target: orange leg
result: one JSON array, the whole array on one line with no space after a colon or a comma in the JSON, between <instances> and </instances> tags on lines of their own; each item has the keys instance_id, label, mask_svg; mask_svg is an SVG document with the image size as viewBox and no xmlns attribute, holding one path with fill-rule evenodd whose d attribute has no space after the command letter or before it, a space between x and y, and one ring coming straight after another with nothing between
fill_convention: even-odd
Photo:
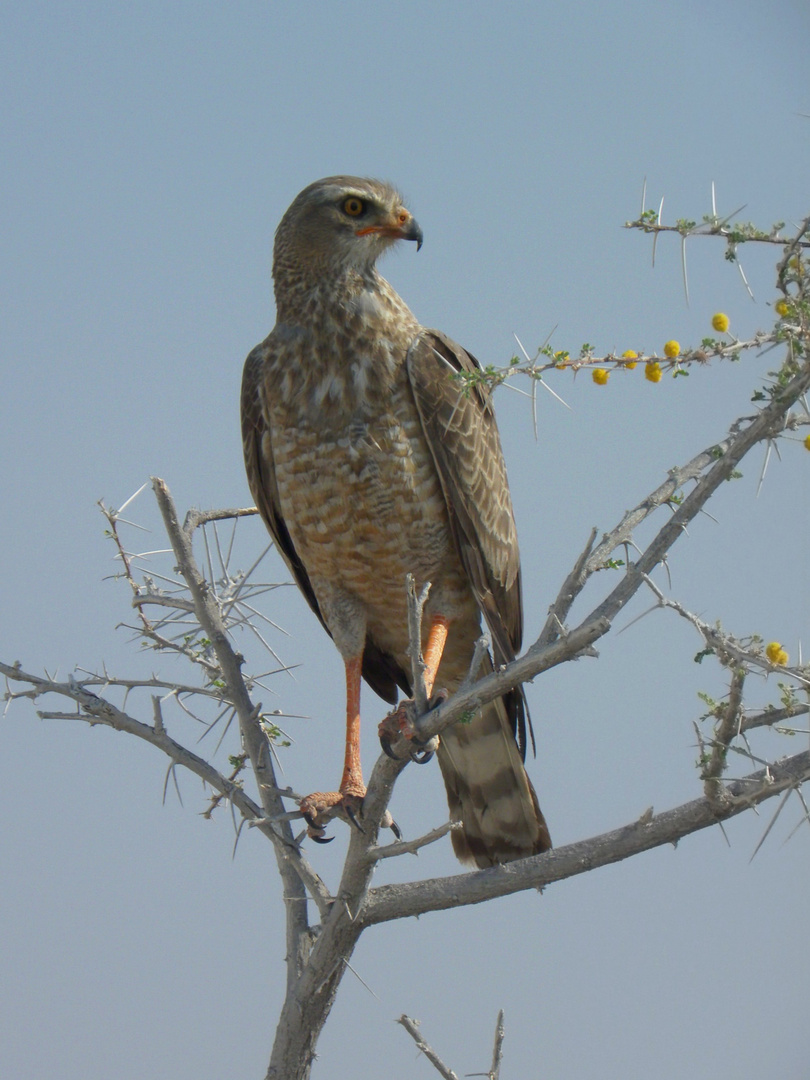
<instances>
[{"instance_id":1,"label":"orange leg","mask_svg":"<svg viewBox=\"0 0 810 1080\"><path fill-rule=\"evenodd\" d=\"M344 768L339 790L341 794L363 797L366 789L363 781L360 757L360 700L362 669L362 655L345 662L347 695L346 737Z\"/></svg>"},{"instance_id":2,"label":"orange leg","mask_svg":"<svg viewBox=\"0 0 810 1080\"><path fill-rule=\"evenodd\" d=\"M435 681L436 675L446 643L450 621L442 615L435 615L431 620L427 642L424 651L423 657L426 668L424 675L428 700L431 695Z\"/></svg>"},{"instance_id":3,"label":"orange leg","mask_svg":"<svg viewBox=\"0 0 810 1080\"><path fill-rule=\"evenodd\" d=\"M442 615L436 615L431 618L427 641L423 650L424 676L427 698L430 703L434 688L437 674L447 640L450 620ZM391 748L393 742L402 734L409 740L415 739L416 733L413 723L414 701L401 701L397 708L386 717L379 726L378 732L384 752L394 758ZM411 752L411 758L421 764L427 762L433 755L433 751L424 751L420 742L419 749Z\"/></svg>"},{"instance_id":4,"label":"orange leg","mask_svg":"<svg viewBox=\"0 0 810 1080\"><path fill-rule=\"evenodd\" d=\"M308 824L308 833L311 839L321 843L330 842L325 836L325 825L337 809L342 811L360 829L359 818L362 812L362 800L365 794L360 757L360 695L362 671L362 654L345 662L347 697L346 738L343 774L338 791L312 793L300 802L299 807Z\"/></svg>"}]
</instances>

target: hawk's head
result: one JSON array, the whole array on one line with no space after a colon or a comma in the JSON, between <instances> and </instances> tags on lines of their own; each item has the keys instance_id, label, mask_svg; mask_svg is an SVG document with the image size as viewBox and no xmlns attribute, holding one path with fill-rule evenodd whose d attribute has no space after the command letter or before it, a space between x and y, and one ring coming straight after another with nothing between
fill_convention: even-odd
<instances>
[{"instance_id":1,"label":"hawk's head","mask_svg":"<svg viewBox=\"0 0 810 1080\"><path fill-rule=\"evenodd\" d=\"M391 185L377 180L346 176L335 176L316 181L301 192L286 211L277 229L274 256L275 270L310 270L320 274L338 273L350 267L362 272L370 269L382 253L398 239L417 241L417 251L423 240L421 229L403 203L402 197Z\"/></svg>"}]
</instances>

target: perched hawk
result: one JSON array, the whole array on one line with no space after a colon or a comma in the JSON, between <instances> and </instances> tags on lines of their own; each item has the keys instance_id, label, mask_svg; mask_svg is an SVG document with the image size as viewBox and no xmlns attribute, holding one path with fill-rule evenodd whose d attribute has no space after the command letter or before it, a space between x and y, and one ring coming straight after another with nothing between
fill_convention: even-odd
<instances>
[{"instance_id":1,"label":"perched hawk","mask_svg":"<svg viewBox=\"0 0 810 1080\"><path fill-rule=\"evenodd\" d=\"M298 585L344 658L347 688L347 730L344 772L338 792L311 795L301 804L314 838L323 839L323 812L336 808L359 814L365 792L359 754L361 677L386 701L395 703L398 687L410 694L405 577L412 572L418 585L433 583L425 610L423 649L428 687L457 688L467 674L484 616L494 648L486 668L513 660L522 637L519 551L505 467L489 395L484 388L465 393L454 373L479 371L477 360L443 334L424 328L376 269L377 259L398 240L422 241L422 232L393 186L374 180L338 175L315 182L300 193L284 215L276 233L273 269L278 321L269 336L246 359L242 389L242 429L248 481L261 515ZM484 867L545 851L552 843L525 768L526 708L521 691L513 691L443 733L438 752L451 815L464 824L451 835L458 858Z\"/></svg>"}]
</instances>

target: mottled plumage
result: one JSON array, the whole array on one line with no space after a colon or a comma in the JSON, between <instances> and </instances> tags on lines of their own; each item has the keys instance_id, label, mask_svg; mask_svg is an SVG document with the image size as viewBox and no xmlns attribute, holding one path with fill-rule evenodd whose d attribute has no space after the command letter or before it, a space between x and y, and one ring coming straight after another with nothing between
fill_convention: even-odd
<instances>
[{"instance_id":1,"label":"mottled plumage","mask_svg":"<svg viewBox=\"0 0 810 1080\"><path fill-rule=\"evenodd\" d=\"M363 798L358 746L360 673L384 700L395 702L398 688L410 693L405 575L433 583L425 613L425 645L432 625L449 626L435 684L453 691L466 675L484 615L492 639L495 664L508 662L520 646L522 631L519 553L505 469L491 404L483 389L464 394L453 372L478 368L473 357L443 335L423 328L375 267L376 259L397 239L421 240L421 232L392 186L355 177L331 177L309 186L293 202L277 229L274 257L277 324L246 361L242 392L242 424L248 482L263 518L303 593L345 658L348 688L346 765L339 795L310 797L307 807L314 818L320 801ZM443 733L438 755L452 816L464 822L452 839L458 857L486 866L546 850L551 842L525 769L525 702L517 690L486 707L478 716Z\"/></svg>"}]
</instances>

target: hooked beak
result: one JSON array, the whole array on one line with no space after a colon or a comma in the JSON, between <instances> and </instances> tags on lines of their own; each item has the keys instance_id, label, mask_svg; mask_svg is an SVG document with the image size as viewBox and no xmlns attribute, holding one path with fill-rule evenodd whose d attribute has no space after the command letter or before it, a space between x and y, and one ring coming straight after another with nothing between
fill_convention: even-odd
<instances>
[{"instance_id":1,"label":"hooked beak","mask_svg":"<svg viewBox=\"0 0 810 1080\"><path fill-rule=\"evenodd\" d=\"M401 238L407 240L415 241L417 246L417 251L419 251L423 242L423 234L421 228L413 217L411 217L405 229L401 234Z\"/></svg>"},{"instance_id":2,"label":"hooked beak","mask_svg":"<svg viewBox=\"0 0 810 1080\"><path fill-rule=\"evenodd\" d=\"M376 234L397 240L401 239L417 242L417 251L421 248L423 241L423 233L417 222L408 212L403 210L398 214L396 218L382 225L368 226L355 232L357 236L363 236L371 234Z\"/></svg>"}]
</instances>

